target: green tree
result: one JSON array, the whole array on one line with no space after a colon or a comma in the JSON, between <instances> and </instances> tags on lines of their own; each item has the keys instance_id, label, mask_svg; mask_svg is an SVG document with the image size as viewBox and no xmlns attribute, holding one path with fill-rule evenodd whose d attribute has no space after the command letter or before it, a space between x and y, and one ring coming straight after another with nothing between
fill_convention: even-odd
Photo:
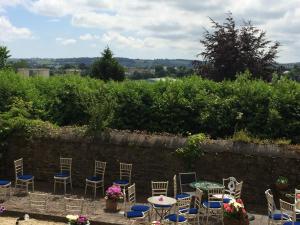
<instances>
[{"instance_id":1,"label":"green tree","mask_svg":"<svg viewBox=\"0 0 300 225\"><path fill-rule=\"evenodd\" d=\"M111 50L107 46L102 53L102 57L98 59L92 64L91 75L93 77L104 80L113 80L120 81L124 80L125 75L125 71L124 69L113 56L113 54Z\"/></svg>"},{"instance_id":2,"label":"green tree","mask_svg":"<svg viewBox=\"0 0 300 225\"><path fill-rule=\"evenodd\" d=\"M262 78L266 80L270 80L272 73L276 70L275 66L276 64L275 59L277 56L279 44L278 42L273 43L266 38L266 33L255 27L249 22L244 22L242 26L237 27L231 13L230 12L223 24L221 24L211 19L213 31L212 32L205 30L204 37L200 42L204 47L204 51L198 54L204 58L205 63L196 62L194 65L197 72L202 75L218 81L225 79L235 79L236 74L249 70L254 77Z\"/></svg>"},{"instance_id":3,"label":"green tree","mask_svg":"<svg viewBox=\"0 0 300 225\"><path fill-rule=\"evenodd\" d=\"M2 68L6 67L7 62L8 58L12 55L9 55L9 51L6 46L0 46L0 69L4 69Z\"/></svg>"}]
</instances>

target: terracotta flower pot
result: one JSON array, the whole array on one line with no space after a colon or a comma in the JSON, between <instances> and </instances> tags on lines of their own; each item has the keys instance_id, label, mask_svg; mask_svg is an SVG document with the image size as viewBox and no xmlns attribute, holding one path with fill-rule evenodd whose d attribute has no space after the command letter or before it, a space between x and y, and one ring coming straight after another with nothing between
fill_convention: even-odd
<instances>
[{"instance_id":1,"label":"terracotta flower pot","mask_svg":"<svg viewBox=\"0 0 300 225\"><path fill-rule=\"evenodd\" d=\"M117 212L118 210L118 204L117 200L107 199L106 200L106 210L110 212Z\"/></svg>"},{"instance_id":2,"label":"terracotta flower pot","mask_svg":"<svg viewBox=\"0 0 300 225\"><path fill-rule=\"evenodd\" d=\"M285 184L281 183L277 183L275 184L277 189L280 190L286 190L288 188L288 184L286 182Z\"/></svg>"}]
</instances>

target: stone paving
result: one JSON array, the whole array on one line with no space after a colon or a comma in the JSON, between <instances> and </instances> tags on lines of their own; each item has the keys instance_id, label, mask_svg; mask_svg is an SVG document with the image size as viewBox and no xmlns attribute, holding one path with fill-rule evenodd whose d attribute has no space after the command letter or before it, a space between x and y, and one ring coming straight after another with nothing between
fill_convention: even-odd
<instances>
[{"instance_id":1,"label":"stone paving","mask_svg":"<svg viewBox=\"0 0 300 225\"><path fill-rule=\"evenodd\" d=\"M49 219L52 216L61 217L60 222L66 215L64 205L64 196L62 193L58 194L53 194L49 189L49 185L41 183L35 186L40 187L35 193L48 193L49 200L48 201L48 208L46 212L41 212L35 209L31 209L29 206L29 197L24 193L20 192L20 190L13 190L13 194L10 198L2 204L7 208L8 211L12 211L25 213L32 214L38 214L49 215ZM95 201L90 198L85 198L83 210L83 215L87 215L90 220L98 222L105 224L129 224L128 220L120 213L110 213L105 211L105 201L103 197L98 197ZM254 213L256 219L249 224L253 225L267 225L267 217ZM72 195L65 195L68 197L78 198L82 198L83 189L74 189ZM119 208L124 211L124 207L122 203L119 203ZM218 222L210 221L209 225L218 224ZM138 200L140 202L145 202L146 197Z\"/></svg>"}]
</instances>

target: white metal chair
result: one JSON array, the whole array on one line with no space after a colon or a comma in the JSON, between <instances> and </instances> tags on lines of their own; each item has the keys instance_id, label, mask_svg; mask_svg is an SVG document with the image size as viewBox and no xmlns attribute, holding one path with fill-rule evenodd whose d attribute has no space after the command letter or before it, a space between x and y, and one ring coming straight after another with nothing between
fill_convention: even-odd
<instances>
[{"instance_id":1,"label":"white metal chair","mask_svg":"<svg viewBox=\"0 0 300 225\"><path fill-rule=\"evenodd\" d=\"M87 188L88 187L92 187L94 190L94 198L96 198L96 192L97 188L102 188L102 193L104 196L104 179L106 166L106 162L96 161L95 162L94 175L90 177L86 178L85 194L86 196Z\"/></svg>"},{"instance_id":2,"label":"white metal chair","mask_svg":"<svg viewBox=\"0 0 300 225\"><path fill-rule=\"evenodd\" d=\"M125 212L125 214L128 219L132 219L137 220L140 222L146 222L142 220L144 220L147 215L150 222L150 207L146 205L136 204L136 191L135 184L132 184L132 185L128 187L128 200L129 208L130 210Z\"/></svg>"},{"instance_id":3,"label":"white metal chair","mask_svg":"<svg viewBox=\"0 0 300 225\"><path fill-rule=\"evenodd\" d=\"M177 177L175 174L173 178L173 182L174 198L176 199L188 197L191 195L187 193L177 193Z\"/></svg>"},{"instance_id":4,"label":"white metal chair","mask_svg":"<svg viewBox=\"0 0 300 225\"><path fill-rule=\"evenodd\" d=\"M195 197L194 207L191 207L188 212L185 213L185 215L188 220L189 221L193 221L194 224L200 224L200 216L202 216L202 220L203 222L204 215L203 206L202 208L202 203L203 191L198 188L196 188Z\"/></svg>"},{"instance_id":5,"label":"white metal chair","mask_svg":"<svg viewBox=\"0 0 300 225\"><path fill-rule=\"evenodd\" d=\"M65 197L64 196L65 210L65 214L78 215L82 214L83 212L83 207L84 199L69 198Z\"/></svg>"},{"instance_id":6,"label":"white metal chair","mask_svg":"<svg viewBox=\"0 0 300 225\"><path fill-rule=\"evenodd\" d=\"M36 210L41 211L46 212L47 210L48 196L49 195L45 194L29 193L29 197L30 209L38 209Z\"/></svg>"},{"instance_id":7,"label":"white metal chair","mask_svg":"<svg viewBox=\"0 0 300 225\"><path fill-rule=\"evenodd\" d=\"M9 199L10 195L11 197L11 181L7 180L0 180L0 188L1 192L4 191L5 200L6 198L7 200L7 195Z\"/></svg>"},{"instance_id":8,"label":"white metal chair","mask_svg":"<svg viewBox=\"0 0 300 225\"><path fill-rule=\"evenodd\" d=\"M227 178L223 178L223 185L225 188L225 194L229 194L229 195L233 196L235 192L237 181L235 177L229 177Z\"/></svg>"},{"instance_id":9,"label":"white metal chair","mask_svg":"<svg viewBox=\"0 0 300 225\"><path fill-rule=\"evenodd\" d=\"M178 199L175 206L175 213L171 214L168 215L164 217L164 222L167 224L173 223L174 224L188 224L188 220L186 216L190 209L191 200L191 196L189 196L187 197Z\"/></svg>"},{"instance_id":10,"label":"white metal chair","mask_svg":"<svg viewBox=\"0 0 300 225\"><path fill-rule=\"evenodd\" d=\"M113 184L115 184L121 186L123 188L124 188L130 185L131 183L132 164L120 163L120 179L113 182Z\"/></svg>"},{"instance_id":11,"label":"white metal chair","mask_svg":"<svg viewBox=\"0 0 300 225\"><path fill-rule=\"evenodd\" d=\"M281 215L283 215L280 220L282 225L300 225L300 222L296 222L296 216L295 209L295 205L282 200L281 198L280 201L280 209Z\"/></svg>"},{"instance_id":12,"label":"white metal chair","mask_svg":"<svg viewBox=\"0 0 300 225\"><path fill-rule=\"evenodd\" d=\"M21 158L19 159L14 161L15 169L15 188L20 187L26 187L26 191L28 194L28 189L29 185L32 185L32 192L34 192L34 176L29 174L24 174L23 171L23 158Z\"/></svg>"},{"instance_id":13,"label":"white metal chair","mask_svg":"<svg viewBox=\"0 0 300 225\"><path fill-rule=\"evenodd\" d=\"M167 196L168 194L168 181L151 181L151 184L152 196L158 196L162 195ZM160 205L156 204L152 206L154 207L152 208L156 208L157 210L161 210L161 214L163 214L173 206L169 205Z\"/></svg>"},{"instance_id":14,"label":"white metal chair","mask_svg":"<svg viewBox=\"0 0 300 225\"><path fill-rule=\"evenodd\" d=\"M192 182L196 182L197 180L196 172L187 172L185 173L179 173L179 175L180 189L181 193L185 193L190 195L193 196L195 195L195 189L189 186Z\"/></svg>"},{"instance_id":15,"label":"white metal chair","mask_svg":"<svg viewBox=\"0 0 300 225\"><path fill-rule=\"evenodd\" d=\"M274 225L281 224L281 220L283 216L282 215L281 211L276 209L276 208L273 196L270 189L269 189L265 191L266 199L267 199L268 213L268 225Z\"/></svg>"},{"instance_id":16,"label":"white metal chair","mask_svg":"<svg viewBox=\"0 0 300 225\"><path fill-rule=\"evenodd\" d=\"M66 194L67 183L68 185L69 183L72 191L72 179L71 175L72 167L72 158L60 158L60 172L54 175L54 194L56 190L56 184L63 184L64 186L64 194Z\"/></svg>"},{"instance_id":17,"label":"white metal chair","mask_svg":"<svg viewBox=\"0 0 300 225\"><path fill-rule=\"evenodd\" d=\"M218 219L224 224L223 217L223 213L224 213L223 209L224 193L224 188L211 188L207 190L208 194L208 200L203 202L203 206L205 210L206 220L206 224L208 224L208 221L209 217L214 217ZM222 196L221 198L219 197Z\"/></svg>"}]
</instances>

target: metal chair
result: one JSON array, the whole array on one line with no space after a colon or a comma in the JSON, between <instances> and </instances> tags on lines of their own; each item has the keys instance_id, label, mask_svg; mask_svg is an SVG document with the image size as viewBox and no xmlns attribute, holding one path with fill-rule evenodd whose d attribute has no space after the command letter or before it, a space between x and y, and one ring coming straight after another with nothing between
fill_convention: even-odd
<instances>
[{"instance_id":1,"label":"metal chair","mask_svg":"<svg viewBox=\"0 0 300 225\"><path fill-rule=\"evenodd\" d=\"M162 195L167 196L168 194L168 181L151 181L151 186L152 196L158 196ZM173 206L169 205L160 205L156 204L152 206L154 207L152 208L156 208L156 209L161 211L161 214L164 214L166 210L168 210Z\"/></svg>"},{"instance_id":2,"label":"metal chair","mask_svg":"<svg viewBox=\"0 0 300 225\"><path fill-rule=\"evenodd\" d=\"M70 198L64 197L65 209L65 213L68 214L74 215L78 215L82 214L83 210L83 207L84 199L82 199Z\"/></svg>"},{"instance_id":3,"label":"metal chair","mask_svg":"<svg viewBox=\"0 0 300 225\"><path fill-rule=\"evenodd\" d=\"M86 196L87 188L88 187L92 187L94 190L94 198L96 198L96 192L97 188L102 188L102 193L104 196L104 179L106 166L106 162L96 161L95 162L94 175L90 177L86 178L85 194Z\"/></svg>"},{"instance_id":4,"label":"metal chair","mask_svg":"<svg viewBox=\"0 0 300 225\"><path fill-rule=\"evenodd\" d=\"M295 205L282 200L281 198L280 201L280 209L281 215L282 215L280 220L281 224L286 225L300 225L300 222L296 222L296 218Z\"/></svg>"},{"instance_id":5,"label":"metal chair","mask_svg":"<svg viewBox=\"0 0 300 225\"><path fill-rule=\"evenodd\" d=\"M191 202L191 196L187 196L189 197L178 199L176 205L175 204L176 210L175 208L175 213L171 214L170 214L164 217L164 222L167 224L171 223L180 224L188 224L188 220L186 215L189 211Z\"/></svg>"},{"instance_id":6,"label":"metal chair","mask_svg":"<svg viewBox=\"0 0 300 225\"><path fill-rule=\"evenodd\" d=\"M48 196L49 195L45 194L29 193L29 201L30 209L38 209L36 210L41 211L46 212L47 210Z\"/></svg>"},{"instance_id":7,"label":"metal chair","mask_svg":"<svg viewBox=\"0 0 300 225\"><path fill-rule=\"evenodd\" d=\"M229 177L227 178L223 178L223 185L225 188L225 194L229 194L229 195L233 196L235 192L237 181L235 177Z\"/></svg>"},{"instance_id":8,"label":"metal chair","mask_svg":"<svg viewBox=\"0 0 300 225\"><path fill-rule=\"evenodd\" d=\"M34 192L34 176L29 174L24 174L23 171L23 158L21 158L19 159L14 161L15 169L15 188L20 187L26 187L26 191L28 194L28 189L29 185L32 185L32 192Z\"/></svg>"},{"instance_id":9,"label":"metal chair","mask_svg":"<svg viewBox=\"0 0 300 225\"><path fill-rule=\"evenodd\" d=\"M179 175L180 189L181 193L185 193L190 195L193 196L195 195L195 189L189 186L192 182L196 182L197 180L196 172L188 172L186 173L179 173Z\"/></svg>"},{"instance_id":10,"label":"metal chair","mask_svg":"<svg viewBox=\"0 0 300 225\"><path fill-rule=\"evenodd\" d=\"M60 158L60 172L54 175L54 194L56 190L56 184L64 184L64 194L66 194L66 188L67 184L71 184L70 185L72 191L72 179L71 175L72 163L72 158Z\"/></svg>"},{"instance_id":11,"label":"metal chair","mask_svg":"<svg viewBox=\"0 0 300 225\"><path fill-rule=\"evenodd\" d=\"M193 220L193 223L196 224L200 224L200 216L202 216L202 220L203 222L204 215L203 206L202 208L202 203L203 191L198 188L196 188L195 196L194 207L189 208L188 212L185 212L185 215L188 220L189 221Z\"/></svg>"},{"instance_id":12,"label":"metal chair","mask_svg":"<svg viewBox=\"0 0 300 225\"><path fill-rule=\"evenodd\" d=\"M8 199L11 195L11 181L7 180L0 180L0 185L1 193L3 189L5 193L4 196L5 194L5 199L7 199L7 193L8 195Z\"/></svg>"},{"instance_id":13,"label":"metal chair","mask_svg":"<svg viewBox=\"0 0 300 225\"><path fill-rule=\"evenodd\" d=\"M203 202L203 204L202 204L205 210L206 220L206 224L208 224L208 221L209 217L214 217L218 219L224 224L223 217L224 212L223 210L224 192L224 188L212 188L208 189L208 200ZM219 197L222 196L221 198Z\"/></svg>"},{"instance_id":14,"label":"metal chair","mask_svg":"<svg viewBox=\"0 0 300 225\"><path fill-rule=\"evenodd\" d=\"M174 197L176 199L188 197L191 195L187 193L177 193L177 176L175 175L174 174L173 181Z\"/></svg>"},{"instance_id":15,"label":"metal chair","mask_svg":"<svg viewBox=\"0 0 300 225\"><path fill-rule=\"evenodd\" d=\"M120 179L113 182L113 184L115 184L121 186L123 188L124 188L130 185L131 183L132 164L120 163Z\"/></svg>"},{"instance_id":16,"label":"metal chair","mask_svg":"<svg viewBox=\"0 0 300 225\"><path fill-rule=\"evenodd\" d=\"M281 220L283 216L280 210L277 210L275 204L273 196L270 189L269 189L265 191L266 199L267 199L268 213L268 225L276 225L281 224Z\"/></svg>"}]
</instances>

